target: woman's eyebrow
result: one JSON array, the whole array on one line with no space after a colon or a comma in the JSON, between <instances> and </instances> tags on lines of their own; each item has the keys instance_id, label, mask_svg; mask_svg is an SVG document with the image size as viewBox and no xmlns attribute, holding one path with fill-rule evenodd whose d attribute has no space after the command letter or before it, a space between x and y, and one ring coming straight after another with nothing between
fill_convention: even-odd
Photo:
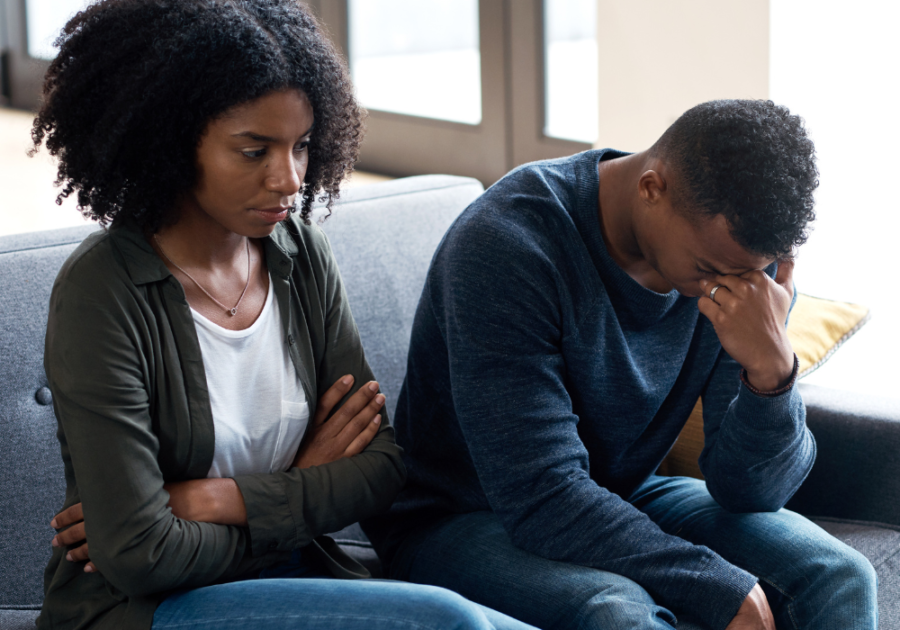
<instances>
[{"instance_id":1,"label":"woman's eyebrow","mask_svg":"<svg viewBox=\"0 0 900 630\"><path fill-rule=\"evenodd\" d=\"M245 137L260 142L277 142L279 139L269 136L263 135L250 131L245 131L233 134L232 137ZM301 135L301 137L308 135L312 132L314 125L313 123L308 130Z\"/></svg>"},{"instance_id":2,"label":"woman's eyebrow","mask_svg":"<svg viewBox=\"0 0 900 630\"><path fill-rule=\"evenodd\" d=\"M244 137L249 138L255 141L264 142L277 142L276 138L259 134L249 131L245 131L233 134L232 133L232 137Z\"/></svg>"}]
</instances>

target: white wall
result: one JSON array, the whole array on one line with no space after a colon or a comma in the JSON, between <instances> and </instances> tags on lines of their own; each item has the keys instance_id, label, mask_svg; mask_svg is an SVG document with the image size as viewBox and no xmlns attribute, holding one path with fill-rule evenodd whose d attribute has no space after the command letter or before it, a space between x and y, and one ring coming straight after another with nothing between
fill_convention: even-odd
<instances>
[{"instance_id":1,"label":"white wall","mask_svg":"<svg viewBox=\"0 0 900 630\"><path fill-rule=\"evenodd\" d=\"M823 2L819 0L772 0L770 97L803 116L817 149L821 185L816 194L818 219L809 242L801 249L795 277L798 289L813 295L865 304L872 309L872 319L825 366L806 379L818 385L899 398L897 361L900 354L900 294L895 285L900 217L900 199L893 189L897 182L895 162L900 140L900 117L897 104L900 99L900 40L895 32L900 21L900 4L893 0L856 0L852 3Z\"/></svg>"},{"instance_id":2,"label":"white wall","mask_svg":"<svg viewBox=\"0 0 900 630\"><path fill-rule=\"evenodd\" d=\"M769 0L598 0L598 34L600 93L598 146L636 151L648 148L680 114L698 103L719 98L768 98L769 86Z\"/></svg>"}]
</instances>

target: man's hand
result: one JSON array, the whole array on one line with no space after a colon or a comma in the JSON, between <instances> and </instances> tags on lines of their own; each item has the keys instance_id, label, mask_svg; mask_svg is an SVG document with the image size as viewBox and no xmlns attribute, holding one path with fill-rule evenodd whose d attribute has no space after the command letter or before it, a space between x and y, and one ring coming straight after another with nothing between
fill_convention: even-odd
<instances>
[{"instance_id":1,"label":"man's hand","mask_svg":"<svg viewBox=\"0 0 900 630\"><path fill-rule=\"evenodd\" d=\"M761 391L774 391L787 384L793 371L793 352L786 333L785 324L793 296L792 272L794 264L792 260L779 261L778 271L774 280L758 269L738 276L716 276L713 281L700 281L706 296L699 298L698 309L711 321L725 351L746 370L750 383ZM715 302L708 297L711 289L717 285L722 285L715 294Z\"/></svg>"},{"instance_id":2,"label":"man's hand","mask_svg":"<svg viewBox=\"0 0 900 630\"><path fill-rule=\"evenodd\" d=\"M353 383L353 376L347 375L338 380L319 400L316 412L293 463L293 467L304 468L330 463L344 457L350 457L359 453L371 442L378 430L381 420L378 412L384 405L385 397L378 393L379 386L377 382L372 381L362 387L326 422L329 413L349 391Z\"/></svg>"},{"instance_id":3,"label":"man's hand","mask_svg":"<svg viewBox=\"0 0 900 630\"><path fill-rule=\"evenodd\" d=\"M55 547L60 547L82 544L67 552L66 559L73 562L89 560L89 548L86 539L82 507L82 503L77 503L55 516L51 523L51 527L60 531L53 537L51 544ZM84 568L87 573L96 572L96 567L92 562L88 561Z\"/></svg>"},{"instance_id":4,"label":"man's hand","mask_svg":"<svg viewBox=\"0 0 900 630\"><path fill-rule=\"evenodd\" d=\"M756 584L744 601L735 617L726 628L726 630L776 630L774 618L764 593L760 585Z\"/></svg>"}]
</instances>

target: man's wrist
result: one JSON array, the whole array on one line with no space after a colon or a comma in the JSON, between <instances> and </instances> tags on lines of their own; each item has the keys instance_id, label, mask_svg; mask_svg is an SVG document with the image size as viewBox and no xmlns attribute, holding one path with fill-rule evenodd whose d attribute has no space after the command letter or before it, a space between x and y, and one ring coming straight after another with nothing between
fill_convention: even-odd
<instances>
[{"instance_id":1,"label":"man's wrist","mask_svg":"<svg viewBox=\"0 0 900 630\"><path fill-rule=\"evenodd\" d=\"M777 376L773 377L767 377L751 376L746 369L741 369L740 378L742 382L750 391L759 396L768 397L772 397L780 395L790 390L796 381L799 370L799 360L796 354L793 353L792 369L787 377L781 378Z\"/></svg>"}]
</instances>

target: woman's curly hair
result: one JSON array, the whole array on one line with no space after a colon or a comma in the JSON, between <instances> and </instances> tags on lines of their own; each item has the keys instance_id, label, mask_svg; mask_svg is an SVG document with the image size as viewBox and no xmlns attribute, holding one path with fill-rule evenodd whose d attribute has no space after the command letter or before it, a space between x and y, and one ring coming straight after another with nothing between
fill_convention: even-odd
<instances>
[{"instance_id":1,"label":"woman's curly hair","mask_svg":"<svg viewBox=\"0 0 900 630\"><path fill-rule=\"evenodd\" d=\"M277 90L298 89L308 97L315 116L315 128L309 147L310 160L300 197L300 216L306 223L316 196L330 208L339 195L339 184L352 169L358 157L363 113L354 98L347 68L315 18L296 0L103 0L86 8L69 21L56 43L61 49L45 76L43 104L33 126L34 153L43 144L59 161L57 185L64 186L56 203L76 192L81 213L105 225L128 221L152 232L175 220L175 201L197 184L196 151L208 123L230 108Z\"/></svg>"},{"instance_id":2,"label":"woman's curly hair","mask_svg":"<svg viewBox=\"0 0 900 630\"><path fill-rule=\"evenodd\" d=\"M664 133L650 151L671 165L677 175L672 191L673 205L677 210L700 216L724 215L731 229L732 237L744 248L760 255L778 258L789 257L794 248L804 244L809 236L808 224L815 219L813 194L819 183L814 144L807 134L803 119L790 113L787 108L765 100L719 100L700 104L687 111Z\"/></svg>"}]
</instances>

